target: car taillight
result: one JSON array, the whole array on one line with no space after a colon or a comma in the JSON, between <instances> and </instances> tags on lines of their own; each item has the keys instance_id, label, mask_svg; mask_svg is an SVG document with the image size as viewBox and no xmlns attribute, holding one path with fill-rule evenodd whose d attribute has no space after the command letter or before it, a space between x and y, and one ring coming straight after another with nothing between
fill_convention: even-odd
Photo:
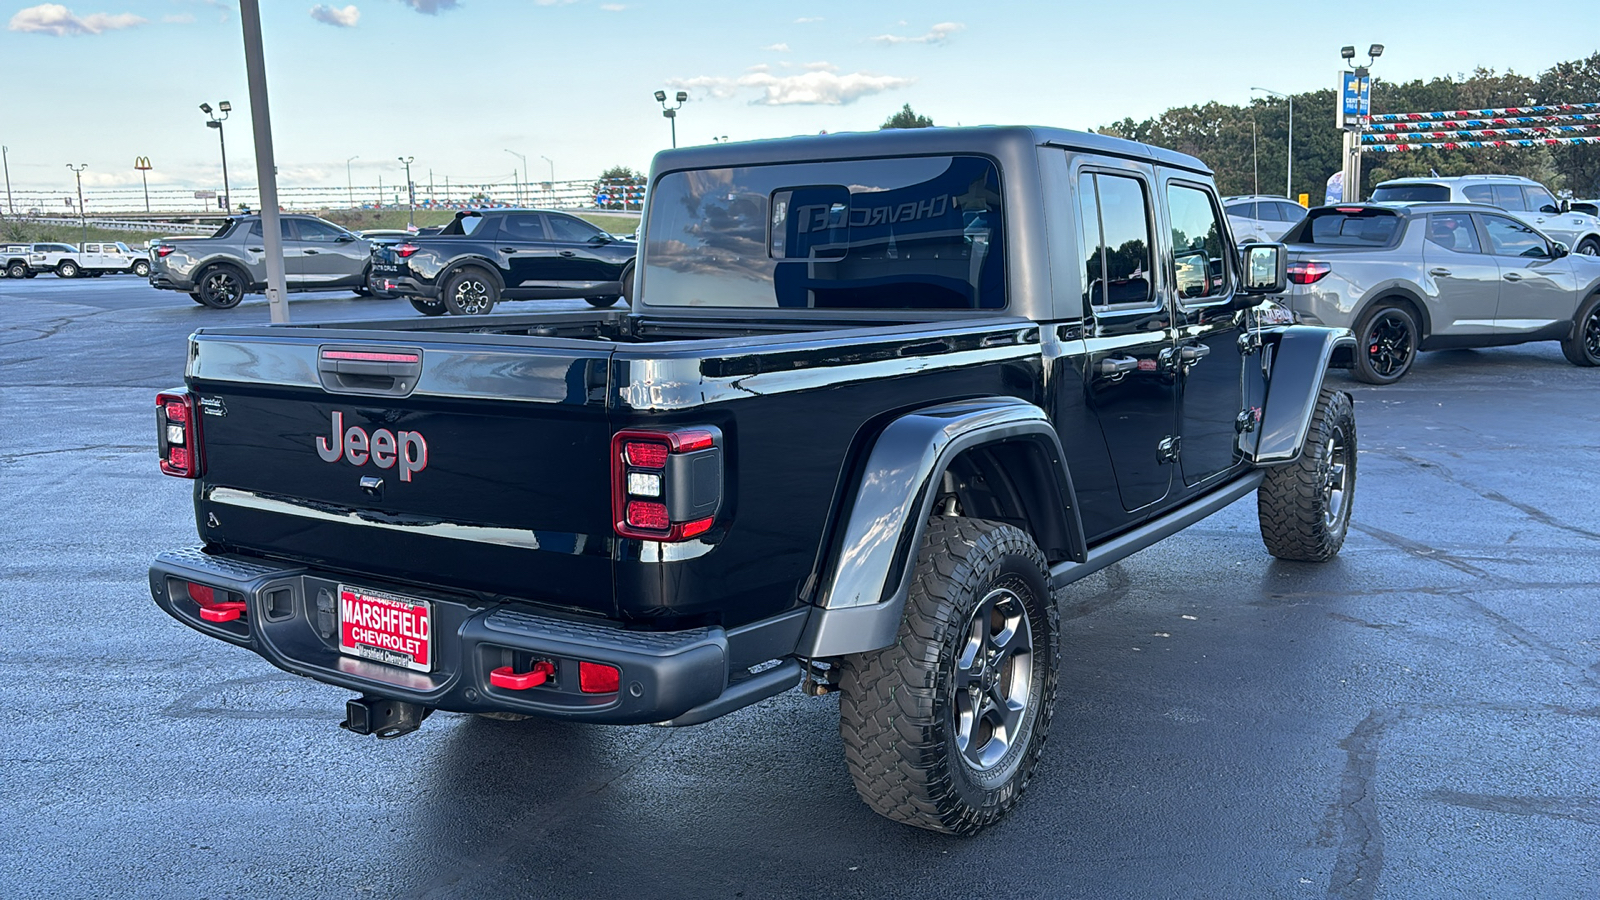
<instances>
[{"instance_id":1,"label":"car taillight","mask_svg":"<svg viewBox=\"0 0 1600 900\"><path fill-rule=\"evenodd\" d=\"M184 478L198 478L201 470L202 459L197 410L192 397L186 390L158 393L156 400L160 468L163 473Z\"/></svg>"},{"instance_id":2,"label":"car taillight","mask_svg":"<svg viewBox=\"0 0 1600 900\"><path fill-rule=\"evenodd\" d=\"M407 258L421 249L419 246L407 242L396 245L393 249L396 255L400 258Z\"/></svg>"},{"instance_id":3,"label":"car taillight","mask_svg":"<svg viewBox=\"0 0 1600 900\"><path fill-rule=\"evenodd\" d=\"M1287 265L1287 276L1291 283L1303 285L1312 284L1320 280L1331 272L1331 267L1328 263L1316 262L1292 262Z\"/></svg>"},{"instance_id":4,"label":"car taillight","mask_svg":"<svg viewBox=\"0 0 1600 900\"><path fill-rule=\"evenodd\" d=\"M176 248L169 245L159 245L154 249L158 258L164 258L174 252Z\"/></svg>"},{"instance_id":5,"label":"car taillight","mask_svg":"<svg viewBox=\"0 0 1600 900\"><path fill-rule=\"evenodd\" d=\"M625 430L614 435L612 443L613 517L615 531L619 536L666 542L684 541L709 531L721 506L723 487L723 467L720 431L713 427L695 427L667 431Z\"/></svg>"},{"instance_id":6,"label":"car taillight","mask_svg":"<svg viewBox=\"0 0 1600 900\"><path fill-rule=\"evenodd\" d=\"M580 661L579 666L579 683L581 693L616 693L620 687L620 671L615 667L604 664Z\"/></svg>"}]
</instances>

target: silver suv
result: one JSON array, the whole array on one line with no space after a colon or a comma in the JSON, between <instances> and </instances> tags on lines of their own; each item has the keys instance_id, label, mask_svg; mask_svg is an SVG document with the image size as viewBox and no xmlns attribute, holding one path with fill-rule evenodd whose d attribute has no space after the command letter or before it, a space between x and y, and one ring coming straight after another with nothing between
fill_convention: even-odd
<instances>
[{"instance_id":1,"label":"silver suv","mask_svg":"<svg viewBox=\"0 0 1600 900\"><path fill-rule=\"evenodd\" d=\"M186 292L198 303L215 308L232 308L248 293L263 293L266 283L265 244L259 215L230 219L212 236L164 238L153 243L150 253L149 281L153 287ZM280 218L287 284L289 291L351 290L360 295L368 295L367 278L371 260L371 244L339 226L310 215L284 215Z\"/></svg>"},{"instance_id":2,"label":"silver suv","mask_svg":"<svg viewBox=\"0 0 1600 900\"><path fill-rule=\"evenodd\" d=\"M1575 253L1593 256L1600 255L1600 219L1559 202L1549 190L1534 180L1514 175L1472 175L1440 178L1400 178L1377 184L1371 198L1374 203L1431 202L1455 202L1479 204L1498 207L1550 237L1565 244Z\"/></svg>"},{"instance_id":3,"label":"silver suv","mask_svg":"<svg viewBox=\"0 0 1600 900\"><path fill-rule=\"evenodd\" d=\"M1283 197L1268 195L1246 195L1226 198L1222 202L1236 239L1240 244L1251 241L1265 243L1276 242L1292 227L1305 217L1306 209L1294 201Z\"/></svg>"}]
</instances>

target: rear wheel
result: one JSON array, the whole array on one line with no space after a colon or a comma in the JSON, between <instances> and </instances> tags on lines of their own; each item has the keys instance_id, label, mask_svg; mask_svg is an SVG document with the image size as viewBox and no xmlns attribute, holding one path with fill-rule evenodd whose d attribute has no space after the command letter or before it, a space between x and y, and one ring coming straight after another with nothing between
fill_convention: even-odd
<instances>
[{"instance_id":1,"label":"rear wheel","mask_svg":"<svg viewBox=\"0 0 1600 900\"><path fill-rule=\"evenodd\" d=\"M634 298L635 260L630 260L623 269L620 277L622 298L631 308Z\"/></svg>"},{"instance_id":2,"label":"rear wheel","mask_svg":"<svg viewBox=\"0 0 1600 900\"><path fill-rule=\"evenodd\" d=\"M1356 482L1357 438L1352 397L1345 392L1324 388L1320 393L1302 454L1295 463L1269 468L1258 491L1258 515L1263 541L1272 556L1287 560L1321 562L1337 554L1347 536Z\"/></svg>"},{"instance_id":3,"label":"rear wheel","mask_svg":"<svg viewBox=\"0 0 1600 900\"><path fill-rule=\"evenodd\" d=\"M1600 365L1600 294L1595 294L1582 304L1575 318L1572 332L1561 344L1563 353L1569 361L1576 365L1588 367Z\"/></svg>"},{"instance_id":4,"label":"rear wheel","mask_svg":"<svg viewBox=\"0 0 1600 900\"><path fill-rule=\"evenodd\" d=\"M499 291L492 279L480 269L468 268L455 273L446 280L441 298L450 312L457 315L472 315L485 314L491 311L499 298Z\"/></svg>"},{"instance_id":5,"label":"rear wheel","mask_svg":"<svg viewBox=\"0 0 1600 900\"><path fill-rule=\"evenodd\" d=\"M841 729L848 766L860 797L883 816L921 828L957 834L971 834L998 820L1017 802L1041 754L1052 716L1057 674L1057 613L1049 593L1046 561L1030 536L1014 527L977 519L935 518L926 529L896 643L883 649L844 657L841 667Z\"/></svg>"},{"instance_id":6,"label":"rear wheel","mask_svg":"<svg viewBox=\"0 0 1600 900\"><path fill-rule=\"evenodd\" d=\"M200 293L197 291L188 294L195 303L205 305L202 297Z\"/></svg>"},{"instance_id":7,"label":"rear wheel","mask_svg":"<svg viewBox=\"0 0 1600 900\"><path fill-rule=\"evenodd\" d=\"M225 309L235 307L242 301L245 289L244 277L236 270L227 266L216 266L203 272L199 281L199 301L210 308Z\"/></svg>"},{"instance_id":8,"label":"rear wheel","mask_svg":"<svg viewBox=\"0 0 1600 900\"><path fill-rule=\"evenodd\" d=\"M1354 374L1357 379L1371 384L1388 384L1399 380L1408 372L1416 357L1419 339L1419 327L1412 313L1404 307L1394 303L1380 302L1364 314L1356 329L1358 344L1356 348Z\"/></svg>"},{"instance_id":9,"label":"rear wheel","mask_svg":"<svg viewBox=\"0 0 1600 900\"><path fill-rule=\"evenodd\" d=\"M26 264L21 262L14 262L6 267L6 275L11 278L20 279L27 277L29 272Z\"/></svg>"},{"instance_id":10,"label":"rear wheel","mask_svg":"<svg viewBox=\"0 0 1600 900\"><path fill-rule=\"evenodd\" d=\"M82 273L78 265L70 261L61 261L55 270L58 277L65 278L74 278L79 277Z\"/></svg>"},{"instance_id":11,"label":"rear wheel","mask_svg":"<svg viewBox=\"0 0 1600 900\"><path fill-rule=\"evenodd\" d=\"M442 315L449 311L443 302L430 300L420 297L413 296L408 298L412 306L423 315L430 316L437 316Z\"/></svg>"},{"instance_id":12,"label":"rear wheel","mask_svg":"<svg viewBox=\"0 0 1600 900\"><path fill-rule=\"evenodd\" d=\"M142 260L137 260L131 267L132 274L142 278L149 276L150 267L148 261Z\"/></svg>"}]
</instances>

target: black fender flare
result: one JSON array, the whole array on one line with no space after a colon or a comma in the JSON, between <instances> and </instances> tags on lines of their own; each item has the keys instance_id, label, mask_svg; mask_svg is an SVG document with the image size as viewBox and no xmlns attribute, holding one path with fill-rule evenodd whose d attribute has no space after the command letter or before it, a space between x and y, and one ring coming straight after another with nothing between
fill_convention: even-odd
<instances>
[{"instance_id":1,"label":"black fender flare","mask_svg":"<svg viewBox=\"0 0 1600 900\"><path fill-rule=\"evenodd\" d=\"M1265 397L1255 441L1247 454L1257 466L1283 465L1298 460L1308 433L1326 373L1337 352L1344 348L1355 350L1355 337L1348 329L1310 326L1290 326L1277 332Z\"/></svg>"},{"instance_id":2,"label":"black fender flare","mask_svg":"<svg viewBox=\"0 0 1600 900\"><path fill-rule=\"evenodd\" d=\"M823 569L822 586L796 652L808 658L830 657L879 649L894 643L910 587L914 558L933 508L943 474L962 452L1001 442L1030 442L1050 458L1062 501L1057 505L1072 541L1071 559L1088 558L1070 476L1053 423L1042 408L1019 398L999 396L941 404L903 415L888 424L873 443L843 526L840 542Z\"/></svg>"}]
</instances>

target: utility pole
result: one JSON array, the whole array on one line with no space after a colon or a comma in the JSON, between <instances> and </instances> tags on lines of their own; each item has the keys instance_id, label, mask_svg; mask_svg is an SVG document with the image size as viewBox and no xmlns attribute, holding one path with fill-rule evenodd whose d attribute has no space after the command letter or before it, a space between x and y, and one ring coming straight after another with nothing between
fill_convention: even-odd
<instances>
[{"instance_id":1,"label":"utility pole","mask_svg":"<svg viewBox=\"0 0 1600 900\"><path fill-rule=\"evenodd\" d=\"M259 0L240 0L240 9L260 196L270 316L272 323L287 323L289 319L286 296L286 275L276 179L276 170L272 138L259 4Z\"/></svg>"},{"instance_id":2,"label":"utility pole","mask_svg":"<svg viewBox=\"0 0 1600 900\"><path fill-rule=\"evenodd\" d=\"M81 185L81 172L87 168L87 164L80 164L76 167L72 164L66 164L66 167L73 171L75 175L77 184L78 205L80 214L80 227L82 230L83 240L86 240L86 222L83 197Z\"/></svg>"},{"instance_id":3,"label":"utility pole","mask_svg":"<svg viewBox=\"0 0 1600 900\"><path fill-rule=\"evenodd\" d=\"M141 156L136 158L135 165L136 170L140 171L143 183L144 197L147 216L151 211L148 192L148 187L147 172L153 168L148 157Z\"/></svg>"},{"instance_id":4,"label":"utility pole","mask_svg":"<svg viewBox=\"0 0 1600 900\"><path fill-rule=\"evenodd\" d=\"M8 147L0 146L0 163L3 163L6 185L8 210L10 215L15 215L14 205L12 201L11 186L9 179Z\"/></svg>"},{"instance_id":5,"label":"utility pole","mask_svg":"<svg viewBox=\"0 0 1600 900\"><path fill-rule=\"evenodd\" d=\"M525 155L517 152L506 149L505 152L519 158L522 163L522 181L517 183L516 172L514 168L514 182L517 186L516 188L517 202L519 206L526 206L527 202L523 194L522 183L527 182L527 159Z\"/></svg>"},{"instance_id":6,"label":"utility pole","mask_svg":"<svg viewBox=\"0 0 1600 900\"><path fill-rule=\"evenodd\" d=\"M396 157L405 166L406 178L408 189L408 228L415 228L414 220L415 190L411 178L410 169L415 157Z\"/></svg>"}]
</instances>

